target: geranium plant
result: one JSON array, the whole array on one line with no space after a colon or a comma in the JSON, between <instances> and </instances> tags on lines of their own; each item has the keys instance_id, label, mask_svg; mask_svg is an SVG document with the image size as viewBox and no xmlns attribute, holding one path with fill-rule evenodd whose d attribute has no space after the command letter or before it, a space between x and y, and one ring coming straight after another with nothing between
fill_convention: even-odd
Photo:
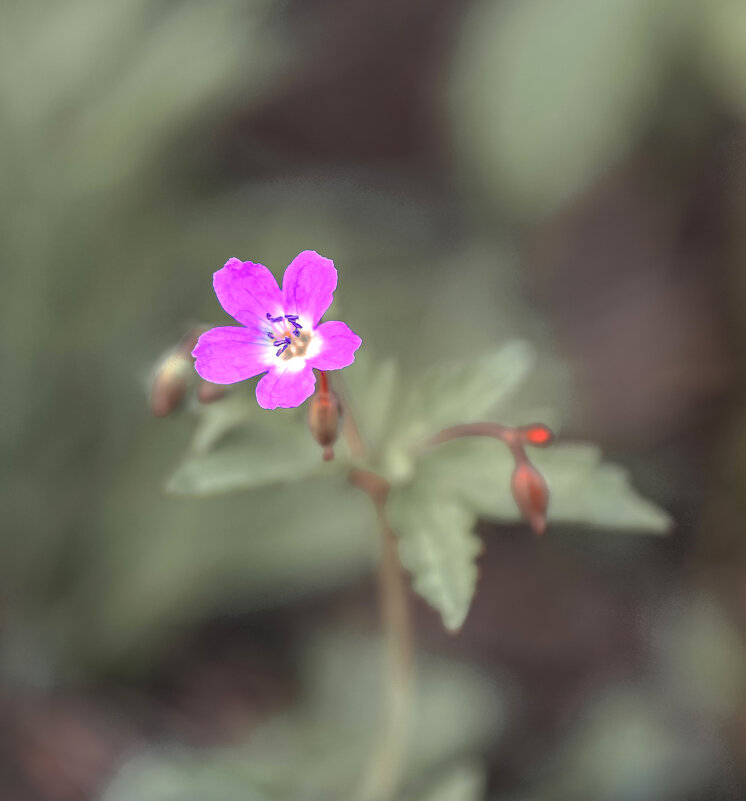
<instances>
[{"instance_id":1,"label":"geranium plant","mask_svg":"<svg viewBox=\"0 0 746 801\"><path fill-rule=\"evenodd\" d=\"M281 288L268 267L232 258L214 274L214 289L221 306L239 325L195 328L162 364L153 386L153 409L164 415L181 403L189 388L190 352L201 381L196 393L204 412L195 447L169 483L175 492L200 495L340 473L371 498L380 533L380 582L382 621L389 652L382 732L359 789L359 798L393 798L407 746L409 692L413 650L406 572L415 590L439 613L446 628L455 632L462 628L477 588L477 558L484 545L472 531L479 516L503 520L522 517L536 534L544 534L548 520L568 520L640 531L666 531L669 517L632 490L622 469L603 463L595 446L557 442L545 423L521 419L510 426L494 416L531 371L531 348L515 341L465 359L461 364L437 366L420 375L399 374L392 359L376 365L359 335L342 321L320 322L332 303L338 274L332 261L311 250L300 253L285 270ZM250 407L242 381L264 374L255 387L258 406ZM274 410L305 406L305 414ZM249 433L236 446L236 432Z\"/></svg>"}]
</instances>

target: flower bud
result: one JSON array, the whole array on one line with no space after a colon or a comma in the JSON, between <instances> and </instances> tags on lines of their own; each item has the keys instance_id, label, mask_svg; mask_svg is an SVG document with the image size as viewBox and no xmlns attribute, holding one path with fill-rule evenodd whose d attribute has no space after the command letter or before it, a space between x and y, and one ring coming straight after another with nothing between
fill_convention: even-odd
<instances>
[{"instance_id":1,"label":"flower bud","mask_svg":"<svg viewBox=\"0 0 746 801\"><path fill-rule=\"evenodd\" d=\"M210 404L223 398L226 394L228 390L226 385L217 384L201 379L197 388L197 400L203 404Z\"/></svg>"},{"instance_id":2,"label":"flower bud","mask_svg":"<svg viewBox=\"0 0 746 801\"><path fill-rule=\"evenodd\" d=\"M308 426L314 438L324 449L323 457L324 461L330 461L334 457L333 445L337 439L340 427L342 416L341 406L337 394L325 387L323 387L313 395L310 401L308 411Z\"/></svg>"},{"instance_id":3,"label":"flower bud","mask_svg":"<svg viewBox=\"0 0 746 801\"><path fill-rule=\"evenodd\" d=\"M193 374L192 359L177 350L169 354L157 367L151 384L150 407L153 414L157 417L165 417L175 410L182 402L189 387Z\"/></svg>"},{"instance_id":4,"label":"flower bud","mask_svg":"<svg viewBox=\"0 0 746 801\"><path fill-rule=\"evenodd\" d=\"M546 482L541 474L524 455L521 459L517 460L511 481L512 493L520 511L535 533L539 535L543 534L546 528L546 515L549 499L549 490Z\"/></svg>"}]
</instances>

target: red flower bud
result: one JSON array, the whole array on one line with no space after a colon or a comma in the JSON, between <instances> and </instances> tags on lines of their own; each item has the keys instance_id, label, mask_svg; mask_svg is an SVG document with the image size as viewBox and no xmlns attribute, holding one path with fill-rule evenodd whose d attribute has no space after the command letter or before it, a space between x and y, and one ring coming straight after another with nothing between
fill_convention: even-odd
<instances>
[{"instance_id":1,"label":"red flower bud","mask_svg":"<svg viewBox=\"0 0 746 801\"><path fill-rule=\"evenodd\" d=\"M517 460L511 481L511 487L514 498L521 513L536 534L542 535L546 528L546 515L549 499L549 490L546 482L541 474L525 456Z\"/></svg>"},{"instance_id":2,"label":"red flower bud","mask_svg":"<svg viewBox=\"0 0 746 801\"><path fill-rule=\"evenodd\" d=\"M326 376L322 371L320 386L310 400L308 410L308 426L315 440L324 448L323 455L324 461L332 461L334 454L332 445L337 441L342 416L342 411L338 396L329 388Z\"/></svg>"}]
</instances>

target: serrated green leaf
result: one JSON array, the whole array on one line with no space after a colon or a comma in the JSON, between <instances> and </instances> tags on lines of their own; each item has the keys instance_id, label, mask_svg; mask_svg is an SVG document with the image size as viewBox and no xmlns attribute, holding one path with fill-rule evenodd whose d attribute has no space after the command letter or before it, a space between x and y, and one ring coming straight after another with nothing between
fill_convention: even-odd
<instances>
[{"instance_id":1,"label":"serrated green leaf","mask_svg":"<svg viewBox=\"0 0 746 801\"><path fill-rule=\"evenodd\" d=\"M414 589L440 613L447 628L458 629L465 619L476 587L477 568L474 562L482 543L472 532L477 516L513 521L522 519L510 489L514 460L507 448L496 439L474 438L457 440L438 447L420 457L414 480L393 490L388 503L388 514L393 529L399 536L399 553L402 563L411 572ZM665 512L641 496L631 487L627 472L616 465L602 462L600 449L589 445L556 445L544 450L532 450L531 457L549 483L551 495L548 516L549 523L563 521L634 532L665 533L672 521Z\"/></svg>"},{"instance_id":2,"label":"serrated green leaf","mask_svg":"<svg viewBox=\"0 0 746 801\"><path fill-rule=\"evenodd\" d=\"M207 495L260 487L280 482L292 482L316 473L334 471L335 465L323 465L320 450L299 414L294 411L256 414L240 399L230 398L210 406L195 435L192 451L168 481L167 490L175 494Z\"/></svg>"},{"instance_id":3,"label":"serrated green leaf","mask_svg":"<svg viewBox=\"0 0 746 801\"><path fill-rule=\"evenodd\" d=\"M587 444L557 444L543 450L529 449L529 457L548 481L551 494L548 517L549 521L575 522L634 531L664 533L672 523L669 515L636 492L630 484L628 472L616 465L603 462L600 449ZM418 464L417 483L435 486L440 494L459 500L480 515L505 520L516 520L521 518L510 491L510 479L514 464L513 457L505 446L498 441L481 438L454 440L423 455Z\"/></svg>"},{"instance_id":4,"label":"serrated green leaf","mask_svg":"<svg viewBox=\"0 0 746 801\"><path fill-rule=\"evenodd\" d=\"M386 442L383 447L382 463L384 471L391 481L400 482L411 475L415 448L422 446L429 437L451 425L478 420L507 400L518 388L527 376L533 362L533 352L526 342L514 341L465 363L433 368L418 378L413 379L409 389L401 399Z\"/></svg>"},{"instance_id":5,"label":"serrated green leaf","mask_svg":"<svg viewBox=\"0 0 746 801\"><path fill-rule=\"evenodd\" d=\"M532 455L532 459L548 480L552 494L549 511L549 520L586 523L597 527L614 528L635 533L667 533L673 523L669 514L645 498L631 486L629 472L615 464L603 461L601 451L597 446L581 444L555 445Z\"/></svg>"},{"instance_id":6,"label":"serrated green leaf","mask_svg":"<svg viewBox=\"0 0 746 801\"><path fill-rule=\"evenodd\" d=\"M353 365L345 370L342 376L344 384L354 402L352 411L360 422L363 429L362 433L369 446L374 448L383 438L395 411L396 395L400 382L396 361L392 357L379 362L374 361L368 351L364 350L356 359Z\"/></svg>"},{"instance_id":7,"label":"serrated green leaf","mask_svg":"<svg viewBox=\"0 0 746 801\"><path fill-rule=\"evenodd\" d=\"M475 559L482 547L479 539L472 531L476 518L475 514L457 499L441 494L437 488L419 482L392 490L387 506L390 524L398 536L399 558L411 575L414 589L440 613L447 629L458 630L466 618L476 586L477 572Z\"/></svg>"}]
</instances>

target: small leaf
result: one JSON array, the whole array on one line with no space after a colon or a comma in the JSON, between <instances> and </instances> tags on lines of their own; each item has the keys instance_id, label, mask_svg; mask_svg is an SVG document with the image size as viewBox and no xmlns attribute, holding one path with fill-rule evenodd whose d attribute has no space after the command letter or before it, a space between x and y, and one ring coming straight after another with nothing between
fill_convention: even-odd
<instances>
[{"instance_id":1,"label":"small leaf","mask_svg":"<svg viewBox=\"0 0 746 801\"><path fill-rule=\"evenodd\" d=\"M399 483L411 475L415 449L425 444L427 439L442 429L451 425L479 420L506 400L517 390L528 374L533 362L533 352L527 344L521 341L513 341L499 349L463 364L434 368L415 380L401 401L384 448L384 471L389 479Z\"/></svg>"},{"instance_id":2,"label":"small leaf","mask_svg":"<svg viewBox=\"0 0 746 801\"><path fill-rule=\"evenodd\" d=\"M400 380L396 361L391 358L375 363L367 350L363 350L353 365L345 370L342 376L343 382L355 404L352 411L364 427L362 434L369 445L373 447L382 440L395 410L396 398Z\"/></svg>"},{"instance_id":3,"label":"small leaf","mask_svg":"<svg viewBox=\"0 0 746 801\"><path fill-rule=\"evenodd\" d=\"M229 398L205 408L203 419L195 434L192 451L184 462L173 474L167 485L168 491L178 494L205 495L259 487L279 482L294 481L321 471L322 461L321 451L311 436L301 415L294 411L289 413L274 411L270 413L253 411L246 402L236 398Z\"/></svg>"},{"instance_id":4,"label":"small leaf","mask_svg":"<svg viewBox=\"0 0 746 801\"><path fill-rule=\"evenodd\" d=\"M515 463L508 449L498 440L475 438L457 440L437 447L419 458L415 477L410 483L393 489L388 504L389 521L399 537L399 552L402 563L411 572L414 589L440 613L447 628L456 630L464 623L476 586L477 568L474 562L482 543L471 531L478 516L513 521L522 519L511 490L511 477ZM672 524L666 513L639 495L630 485L626 471L615 465L602 462L599 448L587 445L554 445L545 450L533 451L530 457L550 486L548 525L558 521L582 523L634 532L665 533Z\"/></svg>"},{"instance_id":5,"label":"small leaf","mask_svg":"<svg viewBox=\"0 0 746 801\"><path fill-rule=\"evenodd\" d=\"M238 429L245 424L259 421L257 406L248 395L241 393L236 393L226 397L222 401L200 408L200 419L194 434L191 447L193 452L204 454L212 450L221 439L233 429Z\"/></svg>"},{"instance_id":6,"label":"small leaf","mask_svg":"<svg viewBox=\"0 0 746 801\"><path fill-rule=\"evenodd\" d=\"M670 515L650 501L641 496L631 485L628 472L618 465L602 461L602 453L596 446L581 444L568 444L551 447L532 456L534 462L547 478L551 491L551 497L548 517L550 525L552 520L587 523L596 526L614 528L634 533L667 533L673 523Z\"/></svg>"},{"instance_id":7,"label":"small leaf","mask_svg":"<svg viewBox=\"0 0 746 801\"><path fill-rule=\"evenodd\" d=\"M548 524L559 521L591 524L595 526L616 528L633 532L665 533L671 525L670 516L631 488L627 472L619 466L602 461L600 448L585 444L557 444L543 450L532 450L531 459L550 486ZM520 515L510 491L511 474L514 467L513 457L499 441L475 438L458 440L439 446L420 458L417 469L417 482L432 485L438 494L460 500L479 515L504 520L518 520Z\"/></svg>"},{"instance_id":8,"label":"small leaf","mask_svg":"<svg viewBox=\"0 0 746 801\"><path fill-rule=\"evenodd\" d=\"M481 541L471 532L476 520L476 515L457 499L441 494L436 487L417 482L393 490L387 505L390 524L399 537L399 556L404 567L411 573L414 589L440 613L446 628L458 631L466 618L476 586L477 572L475 559L481 549Z\"/></svg>"}]
</instances>

